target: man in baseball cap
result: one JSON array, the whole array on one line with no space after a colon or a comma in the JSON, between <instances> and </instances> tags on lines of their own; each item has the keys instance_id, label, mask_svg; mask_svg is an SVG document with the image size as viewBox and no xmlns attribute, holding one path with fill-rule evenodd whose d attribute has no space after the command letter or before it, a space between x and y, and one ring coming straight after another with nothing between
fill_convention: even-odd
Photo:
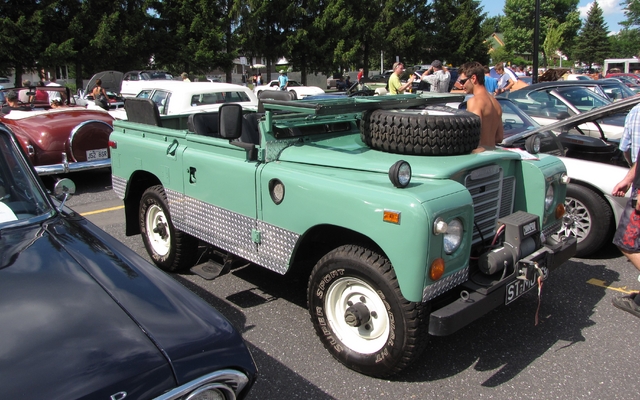
<instances>
[{"instance_id":1,"label":"man in baseball cap","mask_svg":"<svg viewBox=\"0 0 640 400\"><path fill-rule=\"evenodd\" d=\"M426 82L430 84L430 92L444 93L448 92L450 78L450 74L447 70L443 68L443 63L439 60L434 60L431 64L431 68L430 68L422 74L421 79Z\"/></svg>"}]
</instances>

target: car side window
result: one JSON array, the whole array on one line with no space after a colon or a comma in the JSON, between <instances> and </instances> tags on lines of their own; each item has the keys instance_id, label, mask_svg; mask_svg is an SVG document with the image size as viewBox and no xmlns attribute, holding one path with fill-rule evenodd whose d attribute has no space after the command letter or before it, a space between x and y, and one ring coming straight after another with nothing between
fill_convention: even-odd
<instances>
[{"instance_id":1,"label":"car side window","mask_svg":"<svg viewBox=\"0 0 640 400\"><path fill-rule=\"evenodd\" d=\"M144 90L140 92L139 92L137 96L135 97L142 98L149 98L151 94L152 91L150 90Z\"/></svg>"},{"instance_id":2,"label":"car side window","mask_svg":"<svg viewBox=\"0 0 640 400\"><path fill-rule=\"evenodd\" d=\"M162 115L166 115L168 110L168 105L171 94L166 91L158 90L152 95L151 99L158 107L159 113Z\"/></svg>"}]
</instances>

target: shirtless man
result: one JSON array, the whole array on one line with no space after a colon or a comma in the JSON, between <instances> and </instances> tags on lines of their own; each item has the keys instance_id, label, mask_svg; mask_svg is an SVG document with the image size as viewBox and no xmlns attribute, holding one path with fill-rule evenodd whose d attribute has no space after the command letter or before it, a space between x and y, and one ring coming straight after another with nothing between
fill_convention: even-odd
<instances>
[{"instance_id":1,"label":"shirtless man","mask_svg":"<svg viewBox=\"0 0 640 400\"><path fill-rule=\"evenodd\" d=\"M474 95L467 102L467 110L474 113L480 117L481 121L481 135L478 148L472 152L475 153L495 149L495 145L502 142L503 138L503 134L502 111L499 103L486 89L484 85L484 68L480 63L474 62L463 64L460 74L460 81L466 93Z\"/></svg>"}]
</instances>

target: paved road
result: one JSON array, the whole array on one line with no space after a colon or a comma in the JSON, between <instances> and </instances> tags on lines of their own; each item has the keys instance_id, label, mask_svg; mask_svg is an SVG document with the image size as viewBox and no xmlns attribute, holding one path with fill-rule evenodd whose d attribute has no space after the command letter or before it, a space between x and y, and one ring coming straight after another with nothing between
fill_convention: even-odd
<instances>
[{"instance_id":1,"label":"paved road","mask_svg":"<svg viewBox=\"0 0 640 400\"><path fill-rule=\"evenodd\" d=\"M173 274L174 278L218 308L242 333L252 352L261 374L249 399L521 399L601 399L634 398L640 393L640 382L637 378L637 333L640 329L640 320L611 306L611 298L622 291L640 288L635 270L615 248L609 247L592 259L572 259L552 274L543 287L539 325L533 325L538 302L537 294L531 292L508 306L496 310L451 336L430 338L430 345L420 361L402 375L392 380L375 379L351 371L334 360L324 349L313 331L306 308L306 283L250 265L239 268L211 282L190 274ZM111 189L109 174L72 175L80 191L67 204L148 259L140 237L125 237L122 205Z\"/></svg>"}]
</instances>

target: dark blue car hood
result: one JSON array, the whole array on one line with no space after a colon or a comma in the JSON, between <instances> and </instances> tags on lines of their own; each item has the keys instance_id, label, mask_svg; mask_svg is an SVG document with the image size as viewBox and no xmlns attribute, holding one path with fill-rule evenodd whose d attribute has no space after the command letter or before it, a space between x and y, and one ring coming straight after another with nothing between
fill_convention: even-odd
<instances>
[{"instance_id":1,"label":"dark blue car hood","mask_svg":"<svg viewBox=\"0 0 640 400\"><path fill-rule=\"evenodd\" d=\"M164 391L222 367L234 367L254 373L252 359L240 337L226 319L170 277L149 264L126 247L82 218L68 220L55 216L48 224L5 229L0 232L0 385L6 398L106 398L123 390L133 397L147 398L159 395L158 389Z\"/></svg>"}]
</instances>

